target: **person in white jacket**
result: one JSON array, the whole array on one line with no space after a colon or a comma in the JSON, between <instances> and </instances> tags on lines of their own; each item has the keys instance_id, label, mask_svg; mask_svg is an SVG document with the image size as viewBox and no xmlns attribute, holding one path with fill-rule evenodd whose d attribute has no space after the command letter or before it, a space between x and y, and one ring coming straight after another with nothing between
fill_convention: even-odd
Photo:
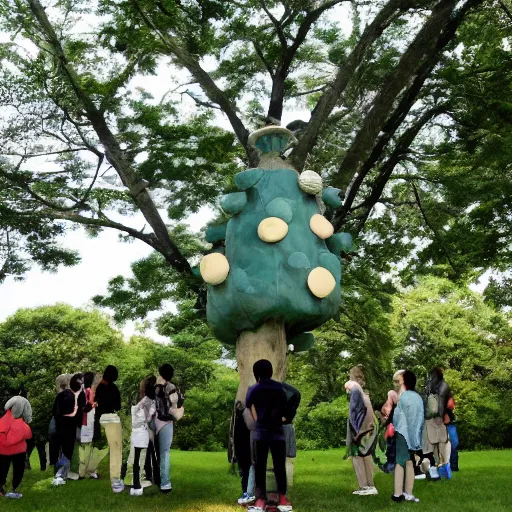
<instances>
[{"instance_id":1,"label":"person in white jacket","mask_svg":"<svg viewBox=\"0 0 512 512\"><path fill-rule=\"evenodd\" d=\"M141 453L148 448L151 432L148 425L154 417L156 411L155 402L155 386L148 382L145 389L145 395L136 406L132 406L131 410L132 414L132 429L131 440L134 450L133 475L133 486L130 491L130 496L142 496L143 492L140 479L140 469Z\"/></svg>"}]
</instances>

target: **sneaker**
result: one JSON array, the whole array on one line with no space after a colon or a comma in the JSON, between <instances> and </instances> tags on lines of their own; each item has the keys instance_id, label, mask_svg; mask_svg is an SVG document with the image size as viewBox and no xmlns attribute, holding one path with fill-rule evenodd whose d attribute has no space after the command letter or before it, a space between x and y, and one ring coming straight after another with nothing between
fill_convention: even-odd
<instances>
[{"instance_id":1,"label":"sneaker","mask_svg":"<svg viewBox=\"0 0 512 512\"><path fill-rule=\"evenodd\" d=\"M68 472L67 479L76 481L77 480L79 479L79 474L74 472Z\"/></svg>"},{"instance_id":2,"label":"sneaker","mask_svg":"<svg viewBox=\"0 0 512 512\"><path fill-rule=\"evenodd\" d=\"M415 480L422 480L426 479L426 474L417 474L419 475L415 475Z\"/></svg>"},{"instance_id":3,"label":"sneaker","mask_svg":"<svg viewBox=\"0 0 512 512\"><path fill-rule=\"evenodd\" d=\"M52 485L54 486L58 486L65 485L66 483L66 482L62 477L56 476L52 481Z\"/></svg>"},{"instance_id":4,"label":"sneaker","mask_svg":"<svg viewBox=\"0 0 512 512\"><path fill-rule=\"evenodd\" d=\"M18 499L22 498L22 494L17 492L10 492L6 494L5 495L6 498L14 499Z\"/></svg>"},{"instance_id":5,"label":"sneaker","mask_svg":"<svg viewBox=\"0 0 512 512\"><path fill-rule=\"evenodd\" d=\"M246 505L254 503L255 499L257 499L253 496L251 496L246 492L244 492L241 498L238 499L238 504L241 505Z\"/></svg>"},{"instance_id":6,"label":"sneaker","mask_svg":"<svg viewBox=\"0 0 512 512\"><path fill-rule=\"evenodd\" d=\"M257 499L254 505L250 506L246 509L250 512L265 512L266 508L266 504L265 500L261 499Z\"/></svg>"},{"instance_id":7,"label":"sneaker","mask_svg":"<svg viewBox=\"0 0 512 512\"><path fill-rule=\"evenodd\" d=\"M363 489L363 492L360 493L360 495L378 495L378 491L375 486L368 486Z\"/></svg>"},{"instance_id":8,"label":"sneaker","mask_svg":"<svg viewBox=\"0 0 512 512\"><path fill-rule=\"evenodd\" d=\"M167 483L169 484L161 485L160 487L160 491L163 493L169 493L172 491L172 487L171 483Z\"/></svg>"},{"instance_id":9,"label":"sneaker","mask_svg":"<svg viewBox=\"0 0 512 512\"><path fill-rule=\"evenodd\" d=\"M112 481L112 485L111 485L113 493L119 493L123 492L125 487L123 481L119 479L116 479Z\"/></svg>"},{"instance_id":10,"label":"sneaker","mask_svg":"<svg viewBox=\"0 0 512 512\"><path fill-rule=\"evenodd\" d=\"M100 479L100 477L98 473L96 472L92 472L94 473L90 473L89 478L92 479L96 480Z\"/></svg>"},{"instance_id":11,"label":"sneaker","mask_svg":"<svg viewBox=\"0 0 512 512\"><path fill-rule=\"evenodd\" d=\"M446 463L444 466L445 470L445 476L447 479L451 479L452 477L452 472L450 463Z\"/></svg>"},{"instance_id":12,"label":"sneaker","mask_svg":"<svg viewBox=\"0 0 512 512\"><path fill-rule=\"evenodd\" d=\"M395 502L400 502L405 501L405 497L403 494L399 496L393 495L392 494L391 499Z\"/></svg>"},{"instance_id":13,"label":"sneaker","mask_svg":"<svg viewBox=\"0 0 512 512\"><path fill-rule=\"evenodd\" d=\"M136 489L132 487L130 490L130 496L142 496L143 494L143 490L142 488L138 489Z\"/></svg>"},{"instance_id":14,"label":"sneaker","mask_svg":"<svg viewBox=\"0 0 512 512\"><path fill-rule=\"evenodd\" d=\"M437 467L433 466L431 468L430 466L429 473L430 479L434 481L439 480L440 480L440 474Z\"/></svg>"},{"instance_id":15,"label":"sneaker","mask_svg":"<svg viewBox=\"0 0 512 512\"><path fill-rule=\"evenodd\" d=\"M147 480L143 480L142 482L141 480L141 487L143 488L147 488L152 486L153 485L151 481Z\"/></svg>"},{"instance_id":16,"label":"sneaker","mask_svg":"<svg viewBox=\"0 0 512 512\"><path fill-rule=\"evenodd\" d=\"M288 512L292 511L292 506L286 496L282 494L279 498L279 502L277 507L280 512Z\"/></svg>"},{"instance_id":17,"label":"sneaker","mask_svg":"<svg viewBox=\"0 0 512 512\"><path fill-rule=\"evenodd\" d=\"M414 502L420 502L420 500L413 495L408 493L404 492L404 497L405 501Z\"/></svg>"}]
</instances>

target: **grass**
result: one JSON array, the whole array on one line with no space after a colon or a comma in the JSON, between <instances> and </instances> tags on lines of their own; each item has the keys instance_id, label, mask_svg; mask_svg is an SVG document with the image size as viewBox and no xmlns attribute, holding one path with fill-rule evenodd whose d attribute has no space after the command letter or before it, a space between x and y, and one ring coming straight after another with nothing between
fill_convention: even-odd
<instances>
[{"instance_id":1,"label":"grass","mask_svg":"<svg viewBox=\"0 0 512 512\"><path fill-rule=\"evenodd\" d=\"M295 473L295 484L290 494L296 512L381 511L417 508L423 511L474 511L503 512L511 510L509 489L512 478L512 451L496 451L460 453L460 470L451 481L432 482L416 481L414 492L421 500L420 504L391 502L392 476L376 471L375 482L380 494L376 496L354 496L350 493L356 486L356 480L349 461L342 460L344 451L339 450L299 452ZM240 507L233 504L240 495L239 479L229 474L226 454L222 453L183 452L173 451L171 456L173 493L169 495L160 494L154 487L145 490L143 498L130 497L127 491L115 496L110 489L108 478L97 481L88 480L69 482L64 486L56 488L51 487L51 470L42 473L36 468L27 472L20 490L24 495L23 499L9 501L2 499L1 511L30 511L55 512L75 510L82 512L171 512L197 511L204 512L240 512ZM107 477L109 467L105 465L100 468ZM36 453L31 464L37 468Z\"/></svg>"}]
</instances>

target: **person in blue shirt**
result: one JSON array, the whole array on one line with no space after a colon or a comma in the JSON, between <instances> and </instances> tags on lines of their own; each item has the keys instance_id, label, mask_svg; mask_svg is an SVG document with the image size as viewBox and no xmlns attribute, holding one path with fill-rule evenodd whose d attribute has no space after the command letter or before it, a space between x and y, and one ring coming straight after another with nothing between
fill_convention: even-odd
<instances>
[{"instance_id":1,"label":"person in blue shirt","mask_svg":"<svg viewBox=\"0 0 512 512\"><path fill-rule=\"evenodd\" d=\"M279 496L278 511L283 512L291 511L292 507L286 496L287 488L286 465L286 446L283 425L286 421L287 409L287 397L281 383L272 380L273 370L271 362L263 359L256 362L253 367L253 372L257 383L249 388L246 398L246 406L251 412L256 424L253 435L255 450L255 473L256 503L247 510L254 512L264 512L266 508L266 469L269 450L272 455L274 470Z\"/></svg>"},{"instance_id":2,"label":"person in blue shirt","mask_svg":"<svg viewBox=\"0 0 512 512\"><path fill-rule=\"evenodd\" d=\"M421 453L424 421L424 407L422 397L415 391L416 377L412 371L406 370L403 374L404 391L399 397L398 403L394 412L393 421L396 439L396 461L394 473L394 493L392 497L392 501L403 501L420 502L413 494L413 487L415 478L414 469L414 458ZM405 491L404 488L404 478L405 480Z\"/></svg>"}]
</instances>

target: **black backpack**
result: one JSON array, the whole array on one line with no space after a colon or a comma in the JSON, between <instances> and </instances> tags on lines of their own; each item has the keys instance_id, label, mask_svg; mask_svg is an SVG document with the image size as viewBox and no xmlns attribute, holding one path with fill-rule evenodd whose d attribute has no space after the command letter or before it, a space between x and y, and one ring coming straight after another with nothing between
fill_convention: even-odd
<instances>
[{"instance_id":1,"label":"black backpack","mask_svg":"<svg viewBox=\"0 0 512 512\"><path fill-rule=\"evenodd\" d=\"M170 399L170 394L177 393L178 397L177 407L179 408L183 406L184 402L184 396L179 389L179 388L172 384L170 389L167 393L167 384L165 385L157 385L156 388L155 404L156 408L157 418L162 421L174 421L175 419L171 411L172 405Z\"/></svg>"}]
</instances>

